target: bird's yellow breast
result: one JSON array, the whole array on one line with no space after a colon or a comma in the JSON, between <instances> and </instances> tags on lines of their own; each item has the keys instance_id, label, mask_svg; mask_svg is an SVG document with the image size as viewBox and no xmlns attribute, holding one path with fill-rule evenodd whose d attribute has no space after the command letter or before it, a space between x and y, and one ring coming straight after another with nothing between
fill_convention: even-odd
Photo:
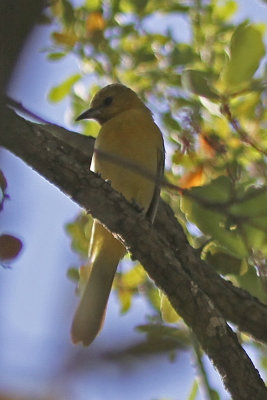
<instances>
[{"instance_id":1,"label":"bird's yellow breast","mask_svg":"<svg viewBox=\"0 0 267 400\"><path fill-rule=\"evenodd\" d=\"M111 180L111 184L116 190L120 192L129 200L135 199L146 210L149 206L153 195L155 183L143 175L141 171L132 169L132 164L136 164L156 176L158 165L158 152L163 151L163 147L161 133L150 114L145 111L136 109L132 109L123 112L106 122L101 128L95 144L95 148L99 153L96 152L93 159L92 170L101 174L102 178ZM104 154L110 154L115 161L105 158ZM127 168L127 161L129 166Z\"/></svg>"}]
</instances>

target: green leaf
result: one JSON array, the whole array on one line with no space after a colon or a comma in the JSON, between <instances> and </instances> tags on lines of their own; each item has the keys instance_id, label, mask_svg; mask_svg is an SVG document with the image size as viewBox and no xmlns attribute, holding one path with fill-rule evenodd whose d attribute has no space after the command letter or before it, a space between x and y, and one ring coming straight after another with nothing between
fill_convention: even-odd
<instances>
[{"instance_id":1,"label":"green leaf","mask_svg":"<svg viewBox=\"0 0 267 400\"><path fill-rule=\"evenodd\" d=\"M138 4L135 4L135 2L131 0L122 0L124 1L120 1L120 11L123 13L128 14L126 13L131 13L135 12L138 7ZM140 3L140 0L138 0L138 3ZM146 5L146 0L145 3Z\"/></svg>"},{"instance_id":2,"label":"green leaf","mask_svg":"<svg viewBox=\"0 0 267 400\"><path fill-rule=\"evenodd\" d=\"M66 56L66 53L64 52L54 52L56 53L52 53L48 54L47 58L51 61L57 61L61 59Z\"/></svg>"},{"instance_id":3,"label":"green leaf","mask_svg":"<svg viewBox=\"0 0 267 400\"><path fill-rule=\"evenodd\" d=\"M175 131L181 131L181 127L178 121L174 119L171 113L169 112L165 112L167 113L163 113L162 118L164 123L170 128Z\"/></svg>"},{"instance_id":4,"label":"green leaf","mask_svg":"<svg viewBox=\"0 0 267 400\"><path fill-rule=\"evenodd\" d=\"M241 260L250 254L252 249L260 251L263 255L267 255L267 195L266 188L260 188L251 187L244 192L244 188L240 187L232 187L232 183L228 177L220 177L201 187L196 187L185 193L181 203L181 208L191 222L195 223L202 232L210 236L231 253L226 255L224 250L215 251L214 249L207 254L207 260L217 268L225 273L236 273L243 268Z\"/></svg>"},{"instance_id":5,"label":"green leaf","mask_svg":"<svg viewBox=\"0 0 267 400\"><path fill-rule=\"evenodd\" d=\"M147 279L147 275L144 269L141 264L138 264L130 270L120 276L120 285L122 285L128 289L136 289L139 285L143 284L146 279Z\"/></svg>"},{"instance_id":6,"label":"green leaf","mask_svg":"<svg viewBox=\"0 0 267 400\"><path fill-rule=\"evenodd\" d=\"M145 9L149 0L136 0L132 2L135 5L136 11L138 14L142 13Z\"/></svg>"},{"instance_id":7,"label":"green leaf","mask_svg":"<svg viewBox=\"0 0 267 400\"><path fill-rule=\"evenodd\" d=\"M173 327L164 325L152 324L148 324L144 325L141 325L136 328L141 332L146 333L147 336L146 341L147 346L146 349L149 352L159 353L163 351L167 351L184 348L188 346L190 342L188 335L188 331L184 329L180 329L177 327ZM141 346L140 350L145 348Z\"/></svg>"},{"instance_id":8,"label":"green leaf","mask_svg":"<svg viewBox=\"0 0 267 400\"><path fill-rule=\"evenodd\" d=\"M215 240L221 245L225 247L231 254L239 258L245 258L248 254L248 250L239 232L234 223L229 220L228 203L232 195L231 186L231 182L228 177L222 176L201 187L195 187L185 193L181 201L181 209L185 214L189 221L195 223L200 230L207 235L211 236Z\"/></svg>"},{"instance_id":9,"label":"green leaf","mask_svg":"<svg viewBox=\"0 0 267 400\"><path fill-rule=\"evenodd\" d=\"M192 386L188 399L189 400L196 400L196 398L198 391L198 381L199 380L195 379Z\"/></svg>"},{"instance_id":10,"label":"green leaf","mask_svg":"<svg viewBox=\"0 0 267 400\"><path fill-rule=\"evenodd\" d=\"M227 20L228 19L237 11L238 7L237 2L233 0L229 0L222 3L224 4L220 6L220 5L215 8L215 16L223 20Z\"/></svg>"},{"instance_id":11,"label":"green leaf","mask_svg":"<svg viewBox=\"0 0 267 400\"><path fill-rule=\"evenodd\" d=\"M92 220L89 216L82 212L73 222L67 224L65 228L67 232L70 236L72 241L71 245L73 250L80 254L82 257L86 259L88 255L88 246L92 225Z\"/></svg>"},{"instance_id":12,"label":"green leaf","mask_svg":"<svg viewBox=\"0 0 267 400\"><path fill-rule=\"evenodd\" d=\"M218 206L228 202L230 200L232 187L231 180L226 176L220 176L206 185L198 187L196 187L189 192L189 196L192 196L201 202L205 202L208 207L208 204L214 205L214 204L218 205Z\"/></svg>"},{"instance_id":13,"label":"green leaf","mask_svg":"<svg viewBox=\"0 0 267 400\"><path fill-rule=\"evenodd\" d=\"M236 218L240 225L242 230L242 234L244 237L248 247L250 247L255 250L259 250L263 254L267 256L267 210L266 206L267 202L267 193L266 188L258 189L252 186L239 201L228 209L235 218Z\"/></svg>"},{"instance_id":14,"label":"green leaf","mask_svg":"<svg viewBox=\"0 0 267 400\"><path fill-rule=\"evenodd\" d=\"M81 75L79 74L75 74L68 78L60 84L55 87L51 89L48 95L48 99L52 102L58 102L60 101L69 94L74 84L81 79Z\"/></svg>"},{"instance_id":15,"label":"green leaf","mask_svg":"<svg viewBox=\"0 0 267 400\"><path fill-rule=\"evenodd\" d=\"M243 258L248 257L248 251L242 239L241 235L237 232L231 230L231 227L228 228L227 223L227 218L224 212L223 206L220 206L221 211L216 211L216 209L210 209L207 202L206 206L199 204L198 200L193 200L187 197L183 196L181 203L181 209L185 214L188 220L194 223L202 232L216 240L230 252L238 257Z\"/></svg>"},{"instance_id":16,"label":"green leaf","mask_svg":"<svg viewBox=\"0 0 267 400\"><path fill-rule=\"evenodd\" d=\"M131 290L126 290L120 289L122 290L118 290L118 296L120 304L120 311L123 315L124 314L130 309L132 301L133 293Z\"/></svg>"},{"instance_id":17,"label":"green leaf","mask_svg":"<svg viewBox=\"0 0 267 400\"><path fill-rule=\"evenodd\" d=\"M154 54L151 49L145 48L143 48L136 52L135 63L136 67L137 66L141 63L149 63L154 62L157 60Z\"/></svg>"},{"instance_id":18,"label":"green leaf","mask_svg":"<svg viewBox=\"0 0 267 400\"><path fill-rule=\"evenodd\" d=\"M228 274L238 275L248 268L246 262L239 258L235 257L231 254L227 253L225 249L221 246L219 246L213 242L206 247L203 252L205 261L214 267L218 273L225 275Z\"/></svg>"},{"instance_id":19,"label":"green leaf","mask_svg":"<svg viewBox=\"0 0 267 400\"><path fill-rule=\"evenodd\" d=\"M88 11L95 11L100 9L102 4L102 1L100 0L86 0L84 5Z\"/></svg>"},{"instance_id":20,"label":"green leaf","mask_svg":"<svg viewBox=\"0 0 267 400\"><path fill-rule=\"evenodd\" d=\"M67 0L61 0L63 8L63 16L62 14L64 24L68 27L70 25L75 22L74 8L73 7L71 3Z\"/></svg>"},{"instance_id":21,"label":"green leaf","mask_svg":"<svg viewBox=\"0 0 267 400\"><path fill-rule=\"evenodd\" d=\"M166 323L177 323L180 319L180 317L174 309L170 303L170 302L166 295L162 293L161 296L161 308L160 306L162 318Z\"/></svg>"},{"instance_id":22,"label":"green leaf","mask_svg":"<svg viewBox=\"0 0 267 400\"><path fill-rule=\"evenodd\" d=\"M99 125L96 121L90 120L82 120L81 123L83 126L83 131L82 131L84 135L90 136L97 137L97 136L99 132ZM80 113L81 112L77 113L74 115L79 115ZM84 111L84 108L81 110Z\"/></svg>"},{"instance_id":23,"label":"green leaf","mask_svg":"<svg viewBox=\"0 0 267 400\"><path fill-rule=\"evenodd\" d=\"M182 77L182 84L185 89L197 95L205 97L210 99L217 100L219 99L219 96L217 92L210 86L209 77L208 73L207 73L203 71L196 70L192 70L188 69L183 72Z\"/></svg>"},{"instance_id":24,"label":"green leaf","mask_svg":"<svg viewBox=\"0 0 267 400\"><path fill-rule=\"evenodd\" d=\"M251 222L253 225L253 226L257 228L265 231L266 233L267 231L267 216L258 216L260 217L255 217L251 218Z\"/></svg>"},{"instance_id":25,"label":"green leaf","mask_svg":"<svg viewBox=\"0 0 267 400\"><path fill-rule=\"evenodd\" d=\"M133 295L137 292L138 286L142 285L147 279L147 275L144 269L140 263L125 273L117 274L115 278L113 286L117 291L121 307L121 312L126 313L129 309L131 305Z\"/></svg>"},{"instance_id":26,"label":"green leaf","mask_svg":"<svg viewBox=\"0 0 267 400\"><path fill-rule=\"evenodd\" d=\"M185 65L190 63L198 59L198 55L197 55L192 47L186 44L181 44L177 45L172 52L170 57L170 61L172 65Z\"/></svg>"},{"instance_id":27,"label":"green leaf","mask_svg":"<svg viewBox=\"0 0 267 400\"><path fill-rule=\"evenodd\" d=\"M253 225L253 218L246 223L242 224L242 233L245 238L246 238L246 242L247 246L254 250L260 250L263 255L267 256L267 226L265 226L265 230L259 229L254 226Z\"/></svg>"},{"instance_id":28,"label":"green leaf","mask_svg":"<svg viewBox=\"0 0 267 400\"><path fill-rule=\"evenodd\" d=\"M190 345L189 337L187 329L181 329L155 324L149 324L145 325L136 327L142 334L142 339L136 344L131 344L127 347L123 346L122 350L114 349L114 351L109 353L109 357L117 360L123 357L124 359L130 355L140 356L143 357L155 354L155 355L168 352L175 355L177 352L186 348Z\"/></svg>"},{"instance_id":29,"label":"green leaf","mask_svg":"<svg viewBox=\"0 0 267 400\"><path fill-rule=\"evenodd\" d=\"M267 295L264 289L261 281L258 276L254 267L250 266L245 274L237 276L236 278L240 286L254 296L260 299L262 302L267 303Z\"/></svg>"},{"instance_id":30,"label":"green leaf","mask_svg":"<svg viewBox=\"0 0 267 400\"><path fill-rule=\"evenodd\" d=\"M245 218L252 217L267 216L267 189L257 189L252 187L239 202L230 207L230 211L232 215L240 217L247 217Z\"/></svg>"},{"instance_id":31,"label":"green leaf","mask_svg":"<svg viewBox=\"0 0 267 400\"><path fill-rule=\"evenodd\" d=\"M147 299L149 303L155 310L159 311L160 309L160 304L161 302L159 289L158 289L152 285L151 286L151 287L147 289L146 290L145 294Z\"/></svg>"},{"instance_id":32,"label":"green leaf","mask_svg":"<svg viewBox=\"0 0 267 400\"><path fill-rule=\"evenodd\" d=\"M267 370L267 354L266 356L262 356L261 360L261 364L263 368Z\"/></svg>"},{"instance_id":33,"label":"green leaf","mask_svg":"<svg viewBox=\"0 0 267 400\"><path fill-rule=\"evenodd\" d=\"M72 281L76 283L78 283L80 278L79 270L76 268L69 268L67 272L67 277Z\"/></svg>"},{"instance_id":34,"label":"green leaf","mask_svg":"<svg viewBox=\"0 0 267 400\"><path fill-rule=\"evenodd\" d=\"M212 389L209 391L211 392L211 396L212 400L220 400L220 396L218 392L216 390Z\"/></svg>"},{"instance_id":35,"label":"green leaf","mask_svg":"<svg viewBox=\"0 0 267 400\"><path fill-rule=\"evenodd\" d=\"M232 37L230 45L230 57L226 65L222 75L222 78L226 85L240 85L251 79L258 68L261 60L265 53L265 49L261 33L253 26L243 23L237 27Z\"/></svg>"},{"instance_id":36,"label":"green leaf","mask_svg":"<svg viewBox=\"0 0 267 400\"><path fill-rule=\"evenodd\" d=\"M246 97L245 101L241 96L232 107L233 113L239 116L239 118L244 117L244 118L253 120L254 119L257 112L257 109L260 103L261 99L260 100L261 95L258 91L253 93L249 93Z\"/></svg>"},{"instance_id":37,"label":"green leaf","mask_svg":"<svg viewBox=\"0 0 267 400\"><path fill-rule=\"evenodd\" d=\"M221 118L222 114L221 113L221 108L219 103L216 103L212 101L207 98L203 97L200 97L200 101L203 106L208 110L210 114L212 114Z\"/></svg>"}]
</instances>

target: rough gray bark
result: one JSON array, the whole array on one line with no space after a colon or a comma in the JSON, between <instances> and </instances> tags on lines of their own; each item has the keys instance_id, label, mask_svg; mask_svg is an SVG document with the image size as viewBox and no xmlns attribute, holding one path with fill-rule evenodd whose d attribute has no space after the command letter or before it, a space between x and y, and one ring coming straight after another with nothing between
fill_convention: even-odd
<instances>
[{"instance_id":1,"label":"rough gray bark","mask_svg":"<svg viewBox=\"0 0 267 400\"><path fill-rule=\"evenodd\" d=\"M239 343L236 336L224 320L234 321L241 329L251 333L260 340L267 340L266 323L267 307L246 293L220 278L213 270L199 259L197 252L190 247L183 232L168 206L162 201L155 225L151 226L143 216L106 182L88 170L93 147L93 140L51 125L44 126L31 123L17 116L10 110L6 110L0 133L0 143L30 165L69 196L82 207L90 211L93 216L98 219L122 239L134 257L141 262L152 279L167 295L176 310L193 330L202 346L220 373L225 385L235 400L251 399L262 400L267 398L266 388L257 371Z\"/></svg>"}]
</instances>

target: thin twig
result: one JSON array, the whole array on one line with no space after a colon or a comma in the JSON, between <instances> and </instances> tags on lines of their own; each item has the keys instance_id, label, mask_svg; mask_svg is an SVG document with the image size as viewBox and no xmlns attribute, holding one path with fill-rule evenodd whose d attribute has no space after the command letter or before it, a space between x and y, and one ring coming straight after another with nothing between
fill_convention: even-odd
<instances>
[{"instance_id":1,"label":"thin twig","mask_svg":"<svg viewBox=\"0 0 267 400\"><path fill-rule=\"evenodd\" d=\"M244 142L250 145L256 150L262 154L266 156L267 156L267 150L264 149L255 142L241 126L239 122L232 114L230 108L228 104L223 104L221 108L221 111L223 115L225 115L228 121L231 125L235 132L239 135L243 142Z\"/></svg>"},{"instance_id":2,"label":"thin twig","mask_svg":"<svg viewBox=\"0 0 267 400\"><path fill-rule=\"evenodd\" d=\"M194 351L196 364L199 374L200 382L201 380L202 387L205 393L205 399L208 400L214 400L213 390L209 382L206 370L204 365L200 347L199 343L195 335L192 333L191 335L192 343Z\"/></svg>"},{"instance_id":3,"label":"thin twig","mask_svg":"<svg viewBox=\"0 0 267 400\"><path fill-rule=\"evenodd\" d=\"M26 108L22 103L15 100L8 96L6 96L6 104L25 114L37 121L47 124L51 124L51 121L49 121L41 117L35 113Z\"/></svg>"}]
</instances>

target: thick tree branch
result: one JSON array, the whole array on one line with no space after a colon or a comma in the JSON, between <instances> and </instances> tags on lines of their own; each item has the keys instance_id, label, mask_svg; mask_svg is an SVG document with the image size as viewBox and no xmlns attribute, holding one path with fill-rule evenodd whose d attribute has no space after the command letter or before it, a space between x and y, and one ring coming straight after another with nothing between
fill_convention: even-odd
<instances>
[{"instance_id":1,"label":"thick tree branch","mask_svg":"<svg viewBox=\"0 0 267 400\"><path fill-rule=\"evenodd\" d=\"M256 322L264 333L263 322L266 321L267 308L244 292L221 279L210 268L200 261L196 251L191 248L168 206L162 202L156 223L154 227L119 194L114 191L110 185L88 170L89 160L87 146L92 151L93 140L86 138L82 138L73 133L63 134L64 130L58 127L38 125L25 121L8 109L0 131L0 143L29 164L68 195L83 208L87 209L110 229L121 237L135 258L140 261L156 284L166 293L174 307L194 331L203 348L209 356L219 371L227 388L231 392L233 399L266 399L267 392L263 382L250 360L239 344L235 335L226 323L221 313L253 334L262 340L266 337L266 333L259 334L253 331L252 325ZM234 313L240 313L241 301L245 300L251 309L258 309L259 320L255 321L246 311L246 318L251 322L247 323L238 320ZM77 138L82 140L82 147L74 145ZM231 307L227 304L231 296ZM234 312L230 310L235 305ZM224 295L225 290L229 297ZM220 301L217 296L224 299Z\"/></svg>"},{"instance_id":2,"label":"thick tree branch","mask_svg":"<svg viewBox=\"0 0 267 400\"><path fill-rule=\"evenodd\" d=\"M169 206L162 202L160 208L156 221L155 228L164 234L169 244L175 249L176 255L181 261L183 267L188 273L214 302L226 320L230 321L237 325L240 331L248 333L258 340L267 343L267 330L266 326L267 316L267 306L251 295L246 291L235 286L230 282L222 278L215 270L200 259L198 251L193 249L189 244L182 228L175 217L173 211Z\"/></svg>"},{"instance_id":3,"label":"thick tree branch","mask_svg":"<svg viewBox=\"0 0 267 400\"><path fill-rule=\"evenodd\" d=\"M74 196L76 185L81 189L82 172L87 174L91 158L93 153L94 139L75 133L54 125L43 125L33 124L16 115L13 111L5 108L5 119L2 123L2 128L0 132L0 144L8 149L26 162L52 183L59 186L68 196ZM199 258L198 251L194 250L189 244L182 228L176 219L172 210L167 204L161 201L154 227L165 237L169 245L175 250L177 258L181 260L183 267L215 303L225 318L237 325L240 330L250 334L256 339L267 343L267 331L266 327L267 315L267 306L263 304L257 299L253 297L246 291L236 287L229 282L221 278L215 271ZM72 172L72 164L76 164L75 168L81 171L79 180L75 185L68 185ZM88 199L86 198L81 206L88 209ZM67 182L63 181L64 174L67 174ZM57 169L60 175L57 176Z\"/></svg>"}]
</instances>

